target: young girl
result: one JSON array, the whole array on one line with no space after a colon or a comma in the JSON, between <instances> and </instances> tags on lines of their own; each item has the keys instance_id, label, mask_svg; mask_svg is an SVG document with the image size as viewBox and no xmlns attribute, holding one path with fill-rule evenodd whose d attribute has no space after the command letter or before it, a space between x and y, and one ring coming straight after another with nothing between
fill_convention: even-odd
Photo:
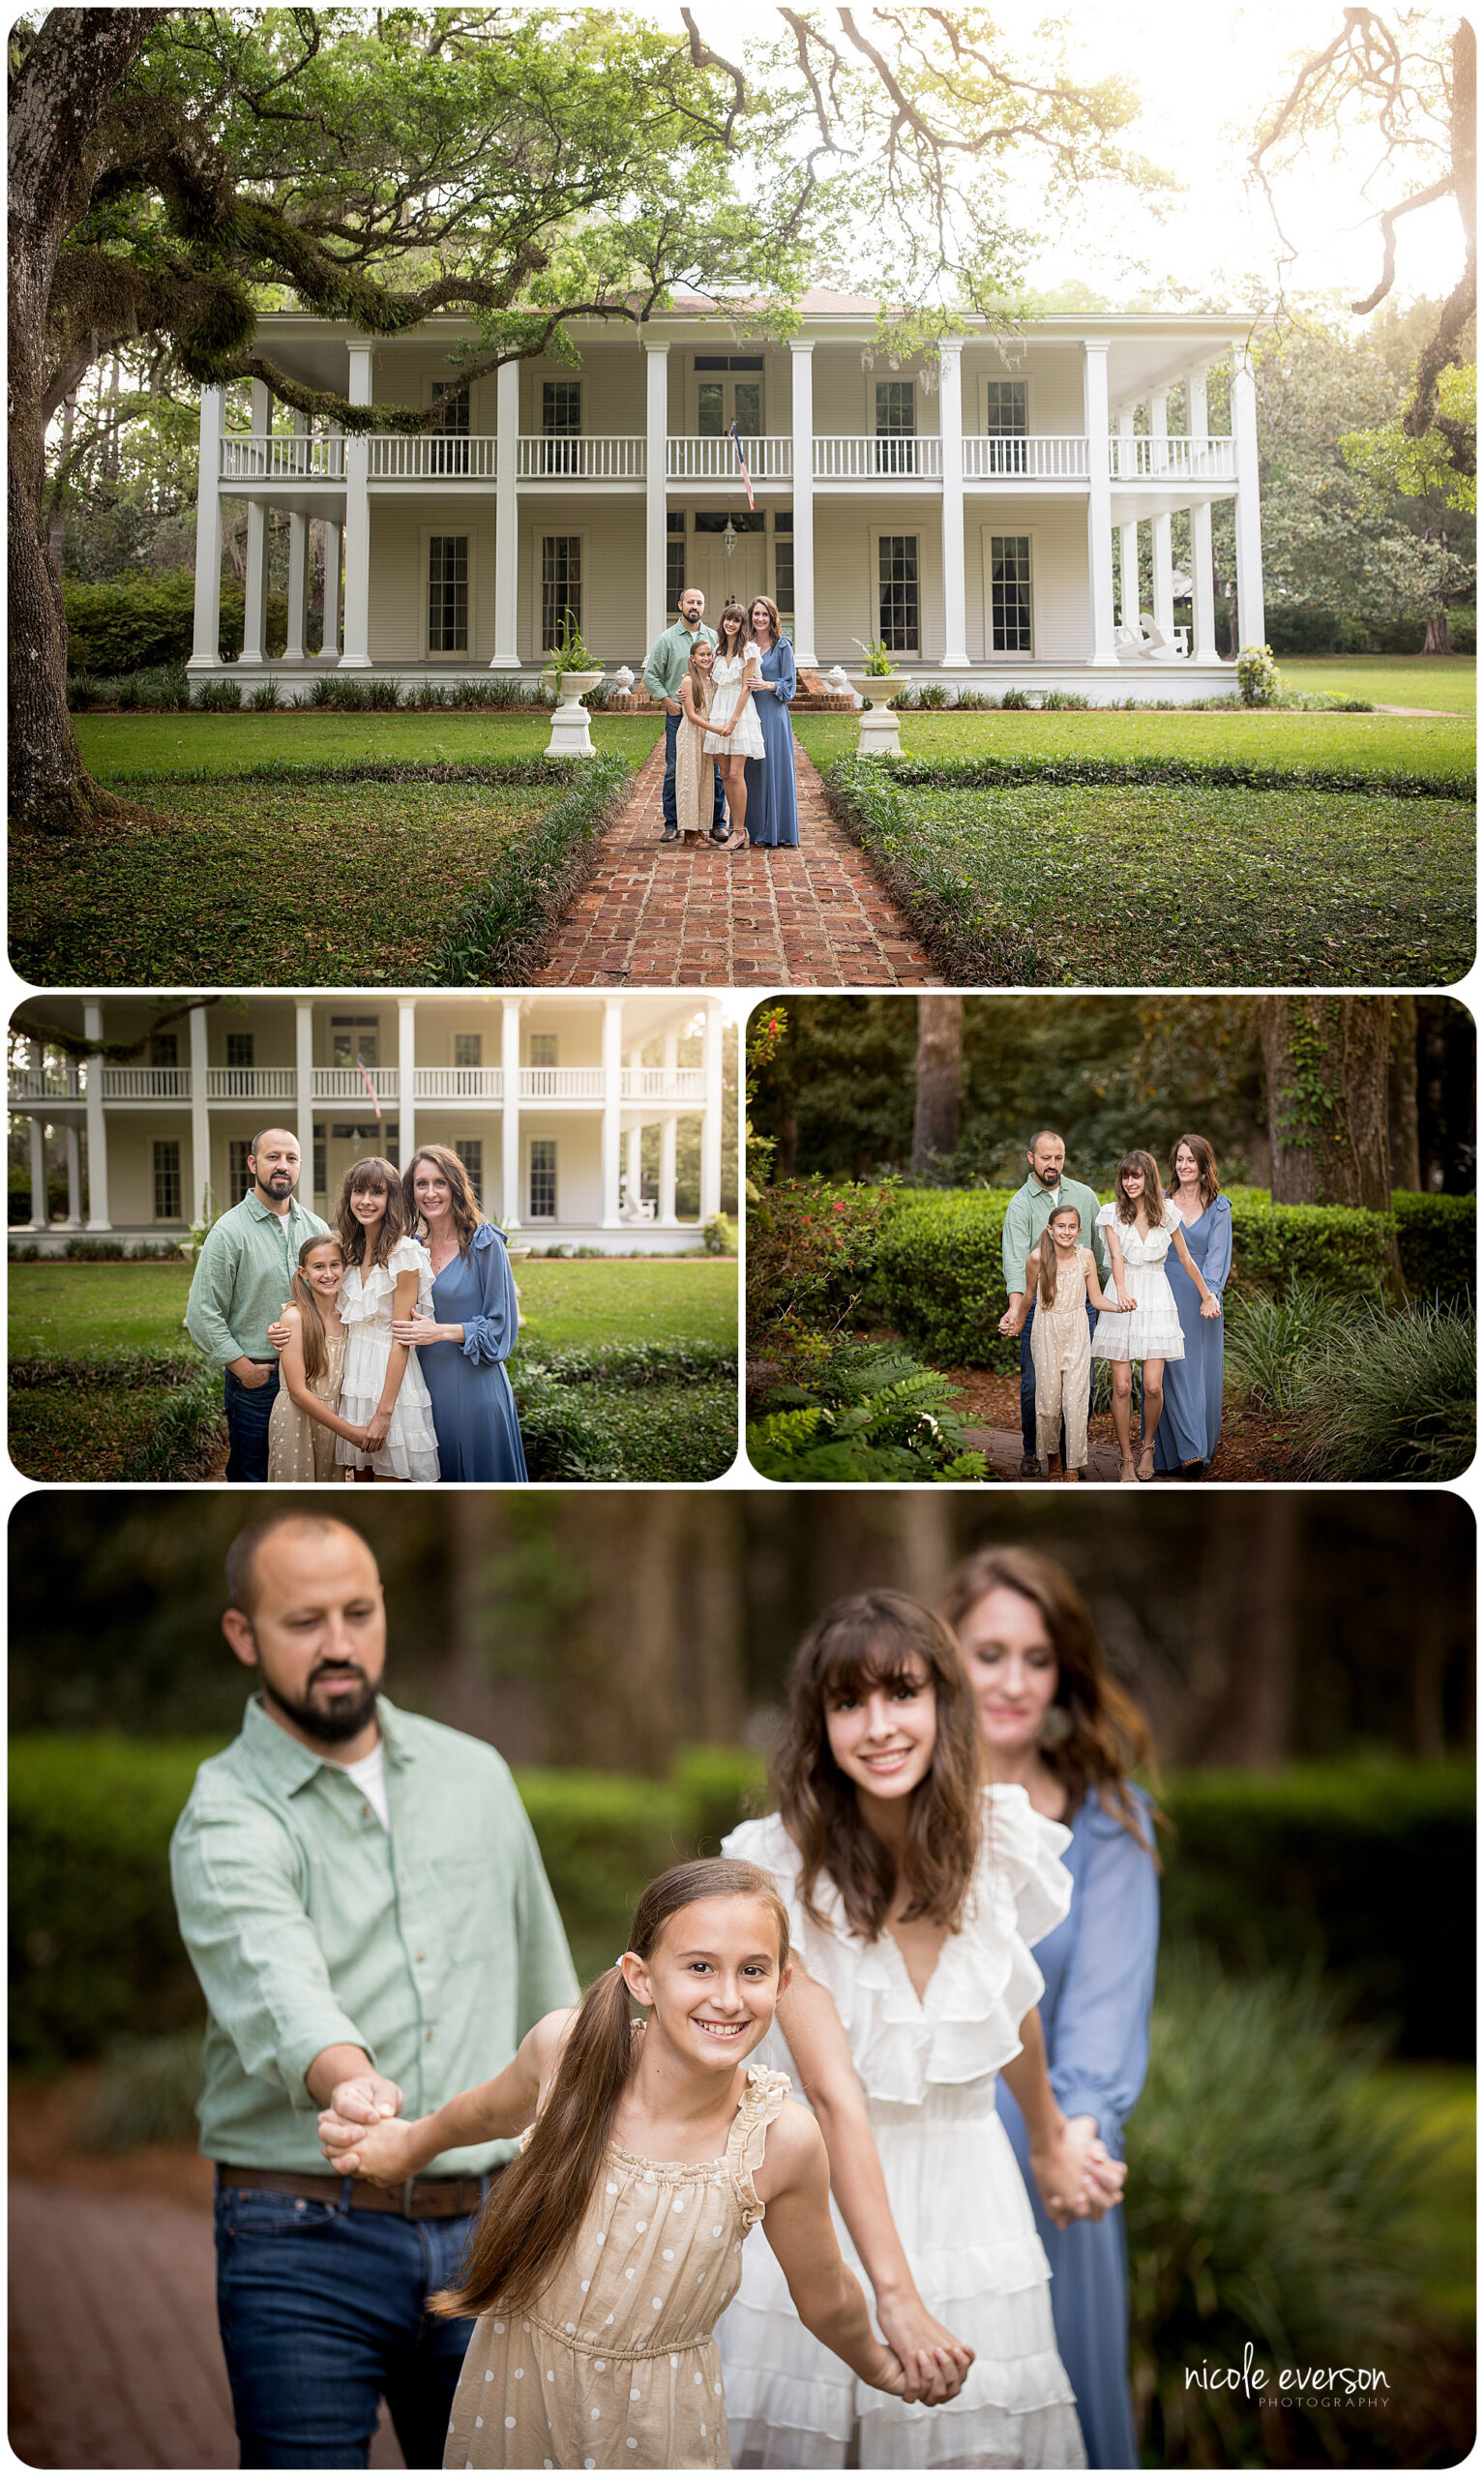
<instances>
[{"instance_id":1,"label":"young girl","mask_svg":"<svg viewBox=\"0 0 1484 2477\"><path fill-rule=\"evenodd\" d=\"M759 680L757 648L746 639L747 614L741 605L729 602L721 614L712 672L713 696L703 745L706 753L719 759L731 826L730 836L720 848L730 852L750 848L745 826L747 804L746 759L763 760L767 752L751 693Z\"/></svg>"},{"instance_id":2,"label":"young girl","mask_svg":"<svg viewBox=\"0 0 1484 2477\"><path fill-rule=\"evenodd\" d=\"M1220 1303L1191 1256L1179 1213L1164 1197L1155 1161L1147 1152L1135 1149L1120 1159L1114 1179L1115 1203L1100 1208L1095 1226L1105 1231L1119 1312L1104 1311L1091 1340L1092 1355L1113 1362L1113 1413L1121 1457L1120 1481L1149 1480L1153 1478L1156 1436L1162 1409L1165 1360L1184 1358L1185 1344L1177 1308L1163 1264L1172 1242L1181 1266L1201 1292L1200 1316L1220 1317ZM1132 1362L1143 1361L1143 1428L1141 1456L1136 1470L1131 1438Z\"/></svg>"},{"instance_id":3,"label":"young girl","mask_svg":"<svg viewBox=\"0 0 1484 2477\"><path fill-rule=\"evenodd\" d=\"M351 1429L365 1430L364 1445L353 1444L348 1431L337 1441L336 1459L361 1478L437 1480L439 1469L430 1401L413 1351L392 1339L392 1320L431 1313L431 1275L428 1252L406 1230L401 1179L390 1161L372 1155L354 1164L346 1174L337 1207L337 1218L346 1268L340 1298L341 1312L348 1333L340 1411Z\"/></svg>"},{"instance_id":4,"label":"young girl","mask_svg":"<svg viewBox=\"0 0 1484 2477\"><path fill-rule=\"evenodd\" d=\"M697 845L710 830L714 761L705 752L705 731L712 700L713 650L706 639L698 636L678 689L683 715L676 733L675 790L677 821L684 843Z\"/></svg>"},{"instance_id":5,"label":"young girl","mask_svg":"<svg viewBox=\"0 0 1484 2477\"><path fill-rule=\"evenodd\" d=\"M1087 1301L1108 1312L1125 1312L1103 1293L1093 1253L1079 1243L1081 1221L1077 1206L1062 1206L1052 1213L1036 1253L1026 1259L1024 1288L1017 1317L1003 1328L1010 1336L1022 1331L1030 1302L1036 1309L1030 1336L1034 1367L1038 1453L1047 1461L1056 1452L1065 1421L1062 1479L1079 1481L1086 1459L1091 1370L1091 1340L1085 1311Z\"/></svg>"},{"instance_id":6,"label":"young girl","mask_svg":"<svg viewBox=\"0 0 1484 2477\"><path fill-rule=\"evenodd\" d=\"M867 2385L904 2394L907 2378L893 2352L875 2336L861 2288L843 2263L830 2223L824 2147L805 2110L787 2104L787 2077L746 2065L767 2033L788 1971L787 1919L767 1876L752 1866L712 1859L675 1866L651 1884L637 1906L627 1952L591 1985L579 2010L546 2015L503 2073L419 2121L355 2125L328 2112L320 2118L321 2145L337 2170L394 2186L444 2152L532 2129L519 2157L495 2179L466 2258L462 2287L433 2300L440 2313L478 2315L457 2395L444 2465L455 2467L727 2468L726 2414L713 2324L735 2291L747 2231L760 2220L805 2323ZM931 2386L945 2399L962 2378L963 2359L943 2357ZM631 2021L631 1997L647 2017Z\"/></svg>"},{"instance_id":7,"label":"young girl","mask_svg":"<svg viewBox=\"0 0 1484 2477\"><path fill-rule=\"evenodd\" d=\"M738 1827L723 1847L768 1869L787 1905L794 1962L777 2026L825 2139L835 2200L874 2293L879 2325L898 2356L953 2332L978 2358L955 2403L930 2420L919 2405L879 2402L848 2380L807 2335L769 2262L745 2259L739 2295L721 2331L734 2464L772 2467L1072 2467L1085 2464L1072 2393L1055 2348L1045 2261L1024 2182L994 2106L1000 2072L1026 2116L1033 2174L1054 2219L1099 2215L1122 2188L1121 2164L1090 2164L1091 2135L1071 2134L1049 2089L1037 2005L1043 1983L1028 1949L1066 1914L1072 1882L1058 1859L1069 1834L1036 1815L1023 1788L980 1787L981 1749L972 1695L953 1634L922 1606L893 1592L873 1592L835 1603L806 1636L793 1664L776 1814Z\"/></svg>"},{"instance_id":8,"label":"young girl","mask_svg":"<svg viewBox=\"0 0 1484 2477\"><path fill-rule=\"evenodd\" d=\"M339 1238L319 1236L304 1242L281 1322L286 1329L281 1355L281 1384L270 1419L268 1473L269 1482L331 1481L343 1477L336 1462L335 1440L338 1436L364 1449L366 1428L353 1426L339 1415L347 1331L336 1302L344 1273L344 1259Z\"/></svg>"}]
</instances>

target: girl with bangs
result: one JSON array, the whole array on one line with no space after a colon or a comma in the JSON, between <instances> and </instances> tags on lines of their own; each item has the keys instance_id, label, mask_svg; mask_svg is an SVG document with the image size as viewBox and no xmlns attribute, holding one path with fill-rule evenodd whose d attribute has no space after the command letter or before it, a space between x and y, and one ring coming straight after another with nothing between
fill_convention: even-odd
<instances>
[{"instance_id":1,"label":"girl with bangs","mask_svg":"<svg viewBox=\"0 0 1484 2477\"><path fill-rule=\"evenodd\" d=\"M1191 1255L1180 1212L1164 1196L1156 1164L1148 1152L1134 1149L1119 1160L1114 1179L1114 1202L1099 1209L1095 1227L1104 1232L1118 1308L1101 1313L1091 1342L1092 1356L1112 1362L1113 1421L1121 1457L1120 1481L1150 1480L1154 1477L1156 1438L1164 1404L1165 1365L1185 1356L1184 1332L1164 1263L1172 1244L1180 1266L1200 1293L1200 1317L1220 1318L1222 1305ZM1142 1449L1136 1469L1131 1429L1132 1366L1142 1361Z\"/></svg>"},{"instance_id":2,"label":"girl with bangs","mask_svg":"<svg viewBox=\"0 0 1484 2477\"><path fill-rule=\"evenodd\" d=\"M345 1478L336 1462L337 1437L364 1447L365 1428L353 1428L339 1413L347 1338L337 1301L345 1270L341 1242L335 1236L316 1236L303 1242L281 1322L284 1337L281 1347L282 1382L269 1424L268 1482L328 1482Z\"/></svg>"},{"instance_id":3,"label":"girl with bangs","mask_svg":"<svg viewBox=\"0 0 1484 2477\"><path fill-rule=\"evenodd\" d=\"M413 1347L430 1399L441 1478L454 1481L525 1482L527 1475L517 1411L505 1364L519 1337L519 1310L504 1237L482 1213L461 1159L446 1146L432 1144L420 1147L401 1178L401 1201L408 1227L425 1229L431 1284L427 1310L393 1317L392 1342Z\"/></svg>"},{"instance_id":4,"label":"girl with bangs","mask_svg":"<svg viewBox=\"0 0 1484 2477\"><path fill-rule=\"evenodd\" d=\"M428 1252L407 1230L400 1175L387 1159L372 1155L353 1164L344 1178L335 1214L346 1268L338 1302L347 1336L340 1411L349 1427L366 1432L362 1447L342 1435L336 1444L336 1459L358 1479L436 1480L440 1473L430 1396L411 1347L393 1338L393 1321L430 1312L431 1273Z\"/></svg>"},{"instance_id":5,"label":"girl with bangs","mask_svg":"<svg viewBox=\"0 0 1484 2477\"><path fill-rule=\"evenodd\" d=\"M1036 1813L1022 1786L985 1786L973 1699L955 1639L940 1620L902 1594L876 1591L836 1602L806 1635L793 1663L774 1814L737 1828L723 1849L770 1872L788 1910L794 1972L779 2006L774 2047L820 2120L846 2257L871 2282L881 2330L905 2367L971 2365L958 2396L929 2414L933 2400L879 2402L851 2382L807 2336L767 2260L745 2260L740 2291L721 2329L735 2465L795 2468L1078 2467L1086 2464L1070 2383L1055 2349L1045 2254L995 2100L1000 2077L1017 2093L1029 2131L1029 2165L1053 2220L1100 2215L1121 2194L1122 2165L1094 2158L1092 2138L1070 2131L1049 2086L1038 2012L1042 1981L1029 1948L1065 1917L1072 1884L1059 1860L1070 1835Z\"/></svg>"}]
</instances>

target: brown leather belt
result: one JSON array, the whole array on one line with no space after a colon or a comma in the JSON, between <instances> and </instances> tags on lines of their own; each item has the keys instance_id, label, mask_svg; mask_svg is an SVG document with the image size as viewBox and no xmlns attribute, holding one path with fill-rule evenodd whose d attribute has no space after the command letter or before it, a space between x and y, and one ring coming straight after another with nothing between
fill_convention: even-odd
<instances>
[{"instance_id":1,"label":"brown leather belt","mask_svg":"<svg viewBox=\"0 0 1484 2477\"><path fill-rule=\"evenodd\" d=\"M349 2208L396 2215L408 2220L446 2220L470 2215L481 2209L489 2182L501 2168L491 2168L489 2177L440 2178L415 2177L386 2190L362 2181L310 2173L298 2173L219 2164L216 2176L220 2187L273 2193L297 2199L341 2204L346 2182L350 2181Z\"/></svg>"}]
</instances>

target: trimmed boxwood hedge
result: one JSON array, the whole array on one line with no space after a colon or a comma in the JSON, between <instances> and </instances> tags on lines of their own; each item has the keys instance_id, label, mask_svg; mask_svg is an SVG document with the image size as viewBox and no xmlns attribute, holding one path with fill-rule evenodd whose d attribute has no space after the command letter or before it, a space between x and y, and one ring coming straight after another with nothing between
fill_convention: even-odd
<instances>
[{"instance_id":1,"label":"trimmed boxwood hedge","mask_svg":"<svg viewBox=\"0 0 1484 2477\"><path fill-rule=\"evenodd\" d=\"M1446 1196L1398 1190L1391 1197L1404 1277L1413 1296L1459 1302L1472 1296L1476 1259L1476 1200L1473 1195Z\"/></svg>"},{"instance_id":2,"label":"trimmed boxwood hedge","mask_svg":"<svg viewBox=\"0 0 1484 2477\"><path fill-rule=\"evenodd\" d=\"M1202 1941L1237 1970L1319 1962L1342 1977L1358 2012L1397 2024L1405 2053L1463 2057L1471 2052L1474 1773L1461 1763L1422 1765L1382 1758L1268 1773L1184 1773L1165 1783L1160 1799L1173 1828L1165 1844L1162 1896L1166 1942ZM95 2053L118 2035L158 2035L199 2017L199 1996L178 1942L168 1881L167 1839L199 1765L219 1742L147 1742L102 1734L19 1737L11 1745L11 2038L17 2062L38 2068ZM737 1818L760 1810L766 1784L760 1757L744 1750L700 1746L683 1752L667 1780L534 1768L516 1775L583 1978L620 1950L635 1896L654 1874L682 1856L712 1853Z\"/></svg>"},{"instance_id":3,"label":"trimmed boxwood hedge","mask_svg":"<svg viewBox=\"0 0 1484 2477\"><path fill-rule=\"evenodd\" d=\"M120 674L185 662L193 648L195 588L193 570L180 570L161 575L143 574L109 582L66 582L63 588L68 642L68 669L75 672ZM223 658L234 657L242 641L245 608L244 586L230 578L222 582L220 649ZM272 596L268 612L268 643L282 642L286 625L286 602Z\"/></svg>"}]
</instances>

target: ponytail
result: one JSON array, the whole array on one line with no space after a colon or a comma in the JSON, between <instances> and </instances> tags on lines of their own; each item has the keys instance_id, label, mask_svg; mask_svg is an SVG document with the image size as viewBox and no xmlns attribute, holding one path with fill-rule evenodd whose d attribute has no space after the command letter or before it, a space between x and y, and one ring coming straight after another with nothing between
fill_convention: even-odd
<instances>
[{"instance_id":1,"label":"ponytail","mask_svg":"<svg viewBox=\"0 0 1484 2477\"><path fill-rule=\"evenodd\" d=\"M1044 1306L1054 1308L1056 1302L1058 1276L1055 1244L1049 1221L1040 1240L1037 1252L1039 1268L1037 1286L1039 1302Z\"/></svg>"}]
</instances>

